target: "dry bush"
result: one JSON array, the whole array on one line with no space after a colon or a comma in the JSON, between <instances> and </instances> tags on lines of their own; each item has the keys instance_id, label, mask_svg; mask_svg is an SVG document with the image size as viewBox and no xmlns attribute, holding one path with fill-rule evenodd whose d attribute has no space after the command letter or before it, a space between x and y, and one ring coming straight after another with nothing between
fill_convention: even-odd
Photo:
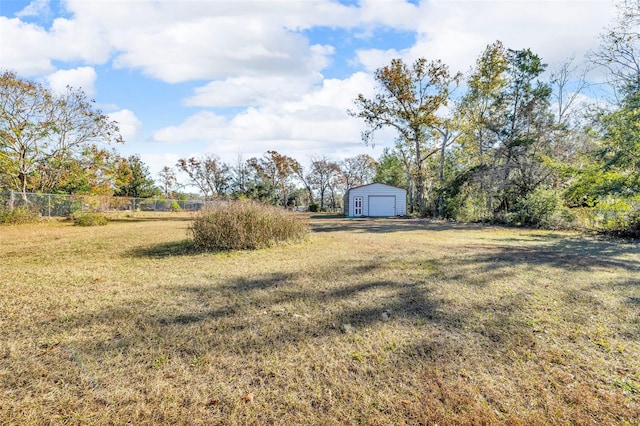
<instances>
[{"instance_id":1,"label":"dry bush","mask_svg":"<svg viewBox=\"0 0 640 426\"><path fill-rule=\"evenodd\" d=\"M81 213L72 215L72 220L76 226L103 226L108 224L108 218L104 214L98 213Z\"/></svg>"},{"instance_id":2,"label":"dry bush","mask_svg":"<svg viewBox=\"0 0 640 426\"><path fill-rule=\"evenodd\" d=\"M301 239L305 236L308 230L306 220L303 216L257 202L242 200L244 201L221 202L205 209L198 214L189 230L196 248L204 250L235 250L256 249L269 247L279 242Z\"/></svg>"},{"instance_id":3,"label":"dry bush","mask_svg":"<svg viewBox=\"0 0 640 426\"><path fill-rule=\"evenodd\" d=\"M0 205L0 223L9 224L22 224L33 223L37 222L41 220L39 213L36 209L31 208L28 206L20 206L13 208L3 208Z\"/></svg>"}]
</instances>

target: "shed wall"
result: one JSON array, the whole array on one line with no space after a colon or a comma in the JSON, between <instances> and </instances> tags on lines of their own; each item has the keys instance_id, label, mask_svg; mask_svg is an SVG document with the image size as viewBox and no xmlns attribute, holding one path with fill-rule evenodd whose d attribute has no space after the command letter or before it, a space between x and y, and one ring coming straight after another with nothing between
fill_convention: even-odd
<instances>
[{"instance_id":1,"label":"shed wall","mask_svg":"<svg viewBox=\"0 0 640 426\"><path fill-rule=\"evenodd\" d=\"M383 197L387 196L395 198L395 215L400 216L406 215L406 190L383 184L371 184L360 187L351 189L347 194L345 206L345 214L348 216L355 216L353 209L353 199L356 197L362 197L362 216L370 216L369 201L369 197Z\"/></svg>"}]
</instances>

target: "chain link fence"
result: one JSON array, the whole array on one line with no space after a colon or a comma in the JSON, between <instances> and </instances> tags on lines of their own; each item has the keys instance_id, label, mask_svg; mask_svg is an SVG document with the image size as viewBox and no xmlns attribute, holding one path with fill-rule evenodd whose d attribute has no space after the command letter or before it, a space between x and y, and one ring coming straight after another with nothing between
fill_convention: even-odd
<instances>
[{"instance_id":1,"label":"chain link fence","mask_svg":"<svg viewBox=\"0 0 640 426\"><path fill-rule=\"evenodd\" d=\"M154 198L141 198L83 195L53 194L28 193L24 194L20 192L0 190L0 209L11 209L23 206L38 212L42 217L65 217L75 213L104 212L134 212L138 211L151 212L172 212L181 211L194 212L199 210L212 201L198 200L189 200Z\"/></svg>"}]
</instances>

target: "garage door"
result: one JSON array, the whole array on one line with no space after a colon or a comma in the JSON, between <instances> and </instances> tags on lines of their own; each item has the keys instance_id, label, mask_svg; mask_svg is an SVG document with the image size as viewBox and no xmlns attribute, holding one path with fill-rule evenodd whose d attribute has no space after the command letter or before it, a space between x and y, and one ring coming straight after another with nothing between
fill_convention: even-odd
<instances>
[{"instance_id":1,"label":"garage door","mask_svg":"<svg viewBox=\"0 0 640 426\"><path fill-rule=\"evenodd\" d=\"M369 196L369 216L379 217L394 216L396 215L395 210L395 196Z\"/></svg>"}]
</instances>

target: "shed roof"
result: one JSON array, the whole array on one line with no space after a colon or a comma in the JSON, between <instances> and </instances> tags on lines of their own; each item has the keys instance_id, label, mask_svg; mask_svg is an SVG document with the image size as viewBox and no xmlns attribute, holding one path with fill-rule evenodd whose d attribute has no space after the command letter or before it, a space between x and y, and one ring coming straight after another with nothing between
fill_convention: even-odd
<instances>
[{"instance_id":1,"label":"shed roof","mask_svg":"<svg viewBox=\"0 0 640 426\"><path fill-rule=\"evenodd\" d=\"M374 185L379 185L404 191L406 192L406 190L405 189L390 185L382 183L369 183L371 184L367 184L355 187L350 188L349 191L356 189L358 189Z\"/></svg>"}]
</instances>

